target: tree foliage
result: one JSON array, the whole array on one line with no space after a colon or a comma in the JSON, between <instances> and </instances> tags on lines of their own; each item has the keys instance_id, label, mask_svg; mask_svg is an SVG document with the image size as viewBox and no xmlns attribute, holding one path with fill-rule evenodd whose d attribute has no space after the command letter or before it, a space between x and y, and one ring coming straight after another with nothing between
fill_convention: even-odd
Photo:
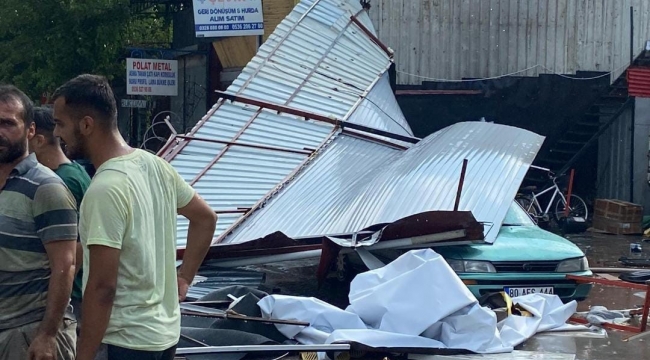
<instances>
[{"instance_id":1,"label":"tree foliage","mask_svg":"<svg viewBox=\"0 0 650 360\"><path fill-rule=\"evenodd\" d=\"M67 80L81 73L96 73L105 75L110 79L117 77L124 77L124 56L126 47L167 44L171 41L171 25L161 16L137 17L131 14L128 0L3 0L0 11L0 64L0 82L14 84L37 100L44 93L50 93Z\"/></svg>"}]
</instances>

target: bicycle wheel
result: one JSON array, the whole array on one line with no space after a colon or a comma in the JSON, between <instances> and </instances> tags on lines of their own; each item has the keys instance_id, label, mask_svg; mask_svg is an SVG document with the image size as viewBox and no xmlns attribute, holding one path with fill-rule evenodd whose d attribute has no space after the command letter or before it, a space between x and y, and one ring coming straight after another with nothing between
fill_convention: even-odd
<instances>
[{"instance_id":1,"label":"bicycle wheel","mask_svg":"<svg viewBox=\"0 0 650 360\"><path fill-rule=\"evenodd\" d=\"M570 200L569 211L568 213L570 217L581 217L587 220L588 215L588 211L586 203L583 199L576 195L572 194ZM565 208L565 204L561 198L556 202L555 211L555 220L559 222L566 217Z\"/></svg>"},{"instance_id":2,"label":"bicycle wheel","mask_svg":"<svg viewBox=\"0 0 650 360\"><path fill-rule=\"evenodd\" d=\"M515 199L519 205L523 208L523 210L527 212L532 219L537 223L538 219L538 212L536 207L528 196L520 196Z\"/></svg>"}]
</instances>

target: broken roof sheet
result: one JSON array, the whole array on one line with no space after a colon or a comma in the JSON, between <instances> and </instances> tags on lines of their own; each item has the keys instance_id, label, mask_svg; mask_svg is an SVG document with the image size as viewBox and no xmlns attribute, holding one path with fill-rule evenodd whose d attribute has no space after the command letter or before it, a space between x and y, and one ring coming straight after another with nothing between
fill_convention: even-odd
<instances>
[{"instance_id":1,"label":"broken roof sheet","mask_svg":"<svg viewBox=\"0 0 650 360\"><path fill-rule=\"evenodd\" d=\"M240 222L245 214L278 189L324 144L340 131L339 123L348 122L411 137L412 132L392 94L386 72L392 62L391 55L370 35L375 34L367 14L356 0L302 0L277 28L227 91L229 95L242 96L315 114L331 119L332 123L313 120L313 116L282 113L239 102L222 99L211 110L187 135L174 135L159 154L173 165L220 216L215 237L226 233ZM188 222L184 217L178 217L178 243L181 248L185 245Z\"/></svg>"},{"instance_id":2,"label":"broken roof sheet","mask_svg":"<svg viewBox=\"0 0 650 360\"><path fill-rule=\"evenodd\" d=\"M261 209L253 213L247 221L224 238L223 243L238 243L263 237L274 231L280 231L293 239L323 235L352 234L373 225L393 222L411 215L434 210L453 210L463 159L469 159L459 209L471 211L476 219L485 224L485 242L493 242L524 176L542 144L543 137L523 129L482 122L467 122L453 125L426 138L406 151L394 149L385 145L343 134L339 136L330 144L290 183Z\"/></svg>"}]
</instances>

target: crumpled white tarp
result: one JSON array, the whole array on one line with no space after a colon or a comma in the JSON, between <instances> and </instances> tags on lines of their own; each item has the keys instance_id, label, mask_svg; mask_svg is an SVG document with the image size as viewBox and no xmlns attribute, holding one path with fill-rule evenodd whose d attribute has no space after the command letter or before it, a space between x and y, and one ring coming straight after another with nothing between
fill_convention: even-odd
<instances>
[{"instance_id":1,"label":"crumpled white tarp","mask_svg":"<svg viewBox=\"0 0 650 360\"><path fill-rule=\"evenodd\" d=\"M410 251L384 267L358 275L352 282L349 297L350 305L344 310L313 298L273 295L265 297L258 303L265 318L302 321L310 323L309 327L275 325L281 333L304 344L323 344L351 341L374 347L427 348L441 348L464 349L479 353L497 353L508 352L538 332L556 330L577 330L586 328L566 326L566 322L576 309L577 303L563 304L556 295L533 294L512 299L535 316L531 317L510 316L497 325L495 313L479 305L476 299L442 257L430 249Z\"/></svg>"}]
</instances>

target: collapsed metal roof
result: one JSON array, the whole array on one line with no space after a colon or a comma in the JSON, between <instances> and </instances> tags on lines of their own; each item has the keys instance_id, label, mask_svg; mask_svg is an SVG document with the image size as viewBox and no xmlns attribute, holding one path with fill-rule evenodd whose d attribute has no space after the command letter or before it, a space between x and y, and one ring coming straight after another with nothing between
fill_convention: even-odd
<instances>
[{"instance_id":1,"label":"collapsed metal roof","mask_svg":"<svg viewBox=\"0 0 650 360\"><path fill-rule=\"evenodd\" d=\"M543 140L541 136L518 128L482 122L466 122L453 125L426 138L407 150L399 150L385 145L343 134L338 136L303 172L231 234L224 238L224 243L236 243L267 236L270 229L281 232L292 238L310 237L318 235L350 234L373 225L392 222L417 213L435 210L452 211L454 207L463 160L467 158L468 164L458 210L471 211L475 218L485 224L485 242L493 242L521 183Z\"/></svg>"},{"instance_id":2,"label":"collapsed metal roof","mask_svg":"<svg viewBox=\"0 0 650 360\"><path fill-rule=\"evenodd\" d=\"M246 97L303 111L305 114L282 113L239 102L219 101L201 121L186 135L174 135L158 154L170 162L219 215L216 236L226 233L251 209L282 183L340 129L343 122L361 125L409 137L412 132L391 92L386 72L392 62L391 53L377 41L370 20L358 1L304 0L285 18L226 92L226 94ZM188 223L186 219L178 217L178 246L184 246ZM313 120L313 114L321 115L326 121Z\"/></svg>"},{"instance_id":3,"label":"collapsed metal roof","mask_svg":"<svg viewBox=\"0 0 650 360\"><path fill-rule=\"evenodd\" d=\"M463 159L469 161L459 210L469 210L472 214L454 217L455 224L422 228L425 232L463 230L460 239L493 241L520 184L544 138L522 129L480 122L457 124L421 140L415 138L394 97L386 73L392 62L392 52L377 40L367 15L356 0L304 0L289 14L214 107L187 135L174 134L159 154L170 162L220 216L214 241L222 249L227 247L246 256L254 253L262 243L277 244L290 251L321 248L317 239L350 235L372 228L375 233L391 224L413 224L446 219L444 211L453 210ZM187 219L178 217L178 246L184 248L187 232ZM477 236L473 230L477 220L485 224L484 234ZM290 239L312 239L295 246ZM397 239L400 232L393 231L389 239Z\"/></svg>"}]
</instances>

